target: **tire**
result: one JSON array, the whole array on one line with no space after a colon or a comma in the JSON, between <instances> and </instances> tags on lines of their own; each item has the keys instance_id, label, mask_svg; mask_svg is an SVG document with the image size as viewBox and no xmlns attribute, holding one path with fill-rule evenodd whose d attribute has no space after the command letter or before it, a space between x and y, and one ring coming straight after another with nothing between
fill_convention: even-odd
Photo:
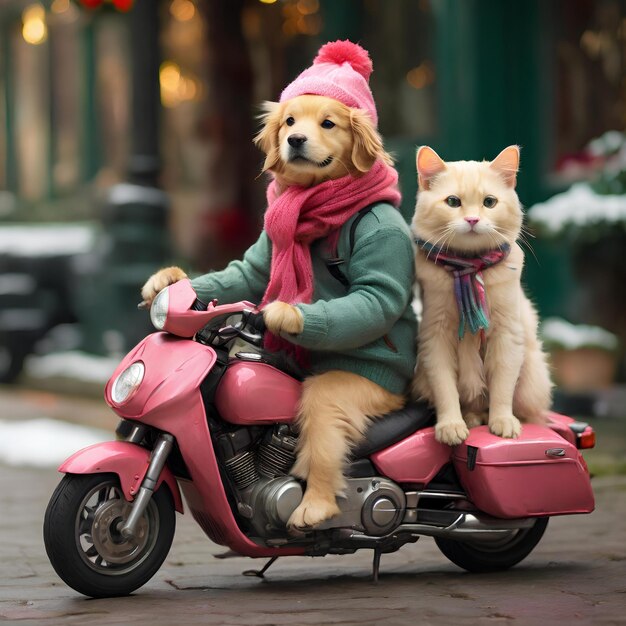
<instances>
[{"instance_id":1,"label":"tire","mask_svg":"<svg viewBox=\"0 0 626 626\"><path fill-rule=\"evenodd\" d=\"M484 573L499 571L511 568L528 556L542 538L548 523L548 518L538 518L532 527L520 530L513 536L501 542L470 542L458 541L437 537L435 542L439 549L450 561L469 572Z\"/></svg>"},{"instance_id":2,"label":"tire","mask_svg":"<svg viewBox=\"0 0 626 626\"><path fill-rule=\"evenodd\" d=\"M127 595L143 585L157 572L169 552L175 531L175 514L172 496L167 486L163 484L153 495L138 525L140 537L129 541L122 537L118 530L121 521L127 517L130 507L121 490L117 476L113 474L98 474L78 475L68 474L62 480L53 494L46 510L43 529L44 544L51 563L57 573L66 584L84 595L96 598Z\"/></svg>"}]
</instances>

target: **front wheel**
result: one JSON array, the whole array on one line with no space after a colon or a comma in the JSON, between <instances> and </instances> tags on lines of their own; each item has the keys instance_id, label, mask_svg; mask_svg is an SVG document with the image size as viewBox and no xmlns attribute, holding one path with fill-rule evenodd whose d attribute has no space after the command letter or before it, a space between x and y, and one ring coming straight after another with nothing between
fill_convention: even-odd
<instances>
[{"instance_id":1,"label":"front wheel","mask_svg":"<svg viewBox=\"0 0 626 626\"><path fill-rule=\"evenodd\" d=\"M475 542L457 541L436 537L435 541L437 546L448 559L460 567L468 571L478 573L484 573L504 570L514 566L528 556L542 538L548 523L548 518L538 518L532 527L519 530L505 539L494 542Z\"/></svg>"},{"instance_id":2,"label":"front wheel","mask_svg":"<svg viewBox=\"0 0 626 626\"><path fill-rule=\"evenodd\" d=\"M46 511L43 530L45 547L51 563L59 576L74 590L91 597L106 597L127 595L147 582L158 570L169 552L175 531L175 515L172 497L167 486L163 485L153 495L146 510L138 523L136 536L131 539L124 538L119 531L130 512L132 505L124 498L117 476L109 474L74 475L68 473L54 491Z\"/></svg>"}]
</instances>

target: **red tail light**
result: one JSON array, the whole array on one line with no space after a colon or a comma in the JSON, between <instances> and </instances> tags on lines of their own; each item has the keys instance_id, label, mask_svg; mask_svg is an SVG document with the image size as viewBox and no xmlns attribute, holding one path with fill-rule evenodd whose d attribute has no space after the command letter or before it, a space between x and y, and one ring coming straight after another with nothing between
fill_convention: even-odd
<instances>
[{"instance_id":1,"label":"red tail light","mask_svg":"<svg viewBox=\"0 0 626 626\"><path fill-rule=\"evenodd\" d=\"M592 428L588 426L582 433L577 433L577 447L580 449L589 449L595 447L596 440L596 436L595 432Z\"/></svg>"}]
</instances>

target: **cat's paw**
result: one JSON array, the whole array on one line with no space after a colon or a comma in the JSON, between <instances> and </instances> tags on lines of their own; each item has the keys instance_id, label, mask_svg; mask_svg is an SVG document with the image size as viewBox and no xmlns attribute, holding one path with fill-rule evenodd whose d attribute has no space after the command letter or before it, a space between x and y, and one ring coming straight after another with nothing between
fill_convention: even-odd
<instances>
[{"instance_id":1,"label":"cat's paw","mask_svg":"<svg viewBox=\"0 0 626 626\"><path fill-rule=\"evenodd\" d=\"M302 332L304 327L303 315L299 309L287 303L279 301L275 301L265 306L263 310L263 316L266 327L274 334L279 335L281 332L291 334L297 334Z\"/></svg>"},{"instance_id":2,"label":"cat's paw","mask_svg":"<svg viewBox=\"0 0 626 626\"><path fill-rule=\"evenodd\" d=\"M440 442L451 446L461 444L469 435L469 429L463 420L446 420L436 424L435 429L435 438Z\"/></svg>"},{"instance_id":3,"label":"cat's paw","mask_svg":"<svg viewBox=\"0 0 626 626\"><path fill-rule=\"evenodd\" d=\"M521 433L522 428L519 420L514 415L506 415L502 416L489 417L489 430L494 434L506 438L517 438Z\"/></svg>"},{"instance_id":4,"label":"cat's paw","mask_svg":"<svg viewBox=\"0 0 626 626\"><path fill-rule=\"evenodd\" d=\"M473 428L481 425L487 423L486 414L482 413L477 413L471 412L464 415L463 418L468 428Z\"/></svg>"}]
</instances>

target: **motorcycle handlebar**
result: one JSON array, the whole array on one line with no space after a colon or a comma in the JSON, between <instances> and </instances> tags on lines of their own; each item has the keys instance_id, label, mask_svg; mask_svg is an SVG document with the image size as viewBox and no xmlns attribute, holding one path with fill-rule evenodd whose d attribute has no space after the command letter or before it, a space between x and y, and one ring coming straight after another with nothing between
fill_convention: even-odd
<instances>
[{"instance_id":1,"label":"motorcycle handlebar","mask_svg":"<svg viewBox=\"0 0 626 626\"><path fill-rule=\"evenodd\" d=\"M196 299L190 308L191 310L198 311L206 311L208 308L208 304L203 302L199 299Z\"/></svg>"},{"instance_id":2,"label":"motorcycle handlebar","mask_svg":"<svg viewBox=\"0 0 626 626\"><path fill-rule=\"evenodd\" d=\"M245 319L245 323L250 326L254 329L261 334L265 332L266 328L264 321L262 312L257 313L249 312Z\"/></svg>"}]
</instances>

